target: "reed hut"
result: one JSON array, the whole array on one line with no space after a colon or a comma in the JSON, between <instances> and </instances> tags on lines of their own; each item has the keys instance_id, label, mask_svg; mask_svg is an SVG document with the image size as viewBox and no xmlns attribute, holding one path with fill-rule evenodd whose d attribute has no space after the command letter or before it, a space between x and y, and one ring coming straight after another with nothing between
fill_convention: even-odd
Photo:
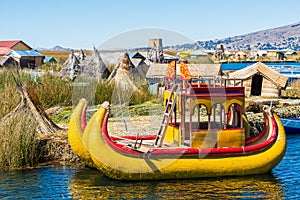
<instances>
[{"instance_id":1,"label":"reed hut","mask_svg":"<svg viewBox=\"0 0 300 200\"><path fill-rule=\"evenodd\" d=\"M83 53L79 54L83 56L79 59L81 59L81 63L83 67L83 70L81 74L79 75L83 76L96 79L99 80L106 79L109 77L110 73L107 67L103 61L98 50L94 47L94 50L91 56L86 57L83 51L81 52Z\"/></svg>"},{"instance_id":2,"label":"reed hut","mask_svg":"<svg viewBox=\"0 0 300 200\"><path fill-rule=\"evenodd\" d=\"M76 78L83 70L83 68L80 62L80 60L73 50L72 50L68 57L68 58L63 65L60 71L60 74L64 77L68 77L72 79Z\"/></svg>"},{"instance_id":3,"label":"reed hut","mask_svg":"<svg viewBox=\"0 0 300 200\"><path fill-rule=\"evenodd\" d=\"M236 79L237 80L242 80L243 84L245 88L245 94L247 97L251 96L274 97L279 97L281 94L281 90L285 88L287 83L288 77L277 72L261 62L258 62L254 64L242 69L228 74L227 78L232 80Z\"/></svg>"},{"instance_id":4,"label":"reed hut","mask_svg":"<svg viewBox=\"0 0 300 200\"><path fill-rule=\"evenodd\" d=\"M94 46L94 50L91 56L86 56L82 49L80 53L81 54L77 54L73 51L71 51L68 58L63 65L63 66L60 72L61 75L73 79L77 77L78 76L82 76L99 80L102 79L106 79L110 74L110 73L106 65L100 55L100 54L96 48Z\"/></svg>"},{"instance_id":5,"label":"reed hut","mask_svg":"<svg viewBox=\"0 0 300 200\"><path fill-rule=\"evenodd\" d=\"M134 66L133 66L128 54L129 53L124 53L124 55L109 77L107 81L110 83L114 83L114 90L112 96L112 104L121 105L128 103L132 94L139 89L134 81L134 75L132 70Z\"/></svg>"},{"instance_id":6,"label":"reed hut","mask_svg":"<svg viewBox=\"0 0 300 200\"><path fill-rule=\"evenodd\" d=\"M139 54L134 54L126 52L121 55L116 63L116 66L113 70L108 78L108 81L112 80L117 74L117 71L122 68L121 67L122 63L126 62L127 64L128 62L128 67L127 65L128 70L132 76L133 79L141 80L145 79L146 75L147 72L149 68L149 64L145 63L148 61L145 57L138 53ZM141 55L139 57L135 56L137 55Z\"/></svg>"},{"instance_id":7,"label":"reed hut","mask_svg":"<svg viewBox=\"0 0 300 200\"><path fill-rule=\"evenodd\" d=\"M130 71L135 67L130 58L128 53L126 52L120 57L119 57L116 65L115 68L114 68L109 76L107 81L109 82L113 79L114 79L117 74L118 70L124 68L122 69L126 69L128 72L132 72Z\"/></svg>"}]
</instances>

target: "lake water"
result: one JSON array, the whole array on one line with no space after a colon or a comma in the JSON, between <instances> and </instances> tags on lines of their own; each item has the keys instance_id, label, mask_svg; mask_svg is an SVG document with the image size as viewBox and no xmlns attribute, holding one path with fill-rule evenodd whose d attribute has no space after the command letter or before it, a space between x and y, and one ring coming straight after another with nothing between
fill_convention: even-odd
<instances>
[{"instance_id":1,"label":"lake water","mask_svg":"<svg viewBox=\"0 0 300 200\"><path fill-rule=\"evenodd\" d=\"M276 63L270 62L264 62L265 65L276 68L293 68L297 70L300 70L300 63L298 62L280 62ZM245 63L226 63L222 64L222 69L225 70L239 70L255 63L243 62Z\"/></svg>"},{"instance_id":2,"label":"lake water","mask_svg":"<svg viewBox=\"0 0 300 200\"><path fill-rule=\"evenodd\" d=\"M291 134L286 136L288 145L286 154L283 160L269 173L261 175L238 177L226 177L184 180L150 181L132 182L118 181L112 180L102 175L99 171L86 168L76 168L60 167L56 168L48 167L43 167L39 169L17 171L0 171L0 199L201 199L206 198L223 199L298 199L300 195L299 185L300 181L299 170L300 172L300 134Z\"/></svg>"}]
</instances>

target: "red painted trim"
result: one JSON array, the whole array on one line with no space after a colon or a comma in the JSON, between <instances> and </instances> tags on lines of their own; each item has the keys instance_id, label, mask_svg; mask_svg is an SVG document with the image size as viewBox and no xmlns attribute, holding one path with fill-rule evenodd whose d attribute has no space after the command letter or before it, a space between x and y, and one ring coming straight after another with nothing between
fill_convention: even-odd
<instances>
[{"instance_id":1,"label":"red painted trim","mask_svg":"<svg viewBox=\"0 0 300 200\"><path fill-rule=\"evenodd\" d=\"M134 140L138 139L139 140L143 139L144 140L152 140L156 139L156 135L139 135L138 137L131 135L126 135L118 137L110 136L110 138L114 141L116 141L124 139Z\"/></svg>"},{"instance_id":2,"label":"red painted trim","mask_svg":"<svg viewBox=\"0 0 300 200\"><path fill-rule=\"evenodd\" d=\"M86 112L87 108L87 104L85 101L84 106L82 110L81 117L81 128L83 132L87 124L86 119Z\"/></svg>"},{"instance_id":3,"label":"red painted trim","mask_svg":"<svg viewBox=\"0 0 300 200\"><path fill-rule=\"evenodd\" d=\"M242 156L261 152L271 147L273 143L275 143L278 134L277 131L277 125L275 120L273 116L271 118L270 124L272 124L271 128L272 130L272 134L269 139L261 143L249 146L244 147L224 148L189 148L185 147L167 148L155 148L150 149L150 153L146 156L156 157L154 156L161 157L189 157L212 156L218 156L222 157L227 156L238 156L236 155ZM102 129L102 135L108 146L114 150L124 155L135 157L142 157L146 154L137 151L129 147L116 143L109 137L107 129L108 117L108 112L104 119ZM133 139L133 144L135 141Z\"/></svg>"},{"instance_id":4,"label":"red painted trim","mask_svg":"<svg viewBox=\"0 0 300 200\"><path fill-rule=\"evenodd\" d=\"M205 98L212 98L212 97L216 98L220 97L218 98L238 97L245 97L245 95L243 94L182 94L182 96L190 97Z\"/></svg>"}]
</instances>

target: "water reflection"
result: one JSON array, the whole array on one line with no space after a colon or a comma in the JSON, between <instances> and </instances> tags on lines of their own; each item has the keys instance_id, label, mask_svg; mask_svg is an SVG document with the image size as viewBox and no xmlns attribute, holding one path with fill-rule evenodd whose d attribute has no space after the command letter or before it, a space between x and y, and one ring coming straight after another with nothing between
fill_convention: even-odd
<instances>
[{"instance_id":1,"label":"water reflection","mask_svg":"<svg viewBox=\"0 0 300 200\"><path fill-rule=\"evenodd\" d=\"M0 199L45 199L49 198L54 199L71 198L67 186L71 177L75 170L68 168L50 168L46 167L41 169L25 170L0 170Z\"/></svg>"},{"instance_id":2,"label":"water reflection","mask_svg":"<svg viewBox=\"0 0 300 200\"><path fill-rule=\"evenodd\" d=\"M283 194L280 180L271 173L262 175L242 177L230 177L202 179L182 180L151 181L135 182L114 181L109 179L97 171L95 170L78 170L73 174L69 188L70 195L77 199L87 198L90 199L95 198L99 199L103 198L132 199L177 199L216 198L220 199L247 198L255 199L259 198L268 199L281 199Z\"/></svg>"}]
</instances>

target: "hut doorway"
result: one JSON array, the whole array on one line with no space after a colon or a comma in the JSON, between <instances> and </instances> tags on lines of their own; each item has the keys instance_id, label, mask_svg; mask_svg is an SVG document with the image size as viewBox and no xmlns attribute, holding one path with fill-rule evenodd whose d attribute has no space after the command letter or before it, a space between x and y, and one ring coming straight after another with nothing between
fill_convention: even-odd
<instances>
[{"instance_id":1,"label":"hut doorway","mask_svg":"<svg viewBox=\"0 0 300 200\"><path fill-rule=\"evenodd\" d=\"M254 96L260 96L261 94L262 84L263 80L263 76L261 75L256 74L252 77L251 90L251 94L249 95Z\"/></svg>"}]
</instances>

